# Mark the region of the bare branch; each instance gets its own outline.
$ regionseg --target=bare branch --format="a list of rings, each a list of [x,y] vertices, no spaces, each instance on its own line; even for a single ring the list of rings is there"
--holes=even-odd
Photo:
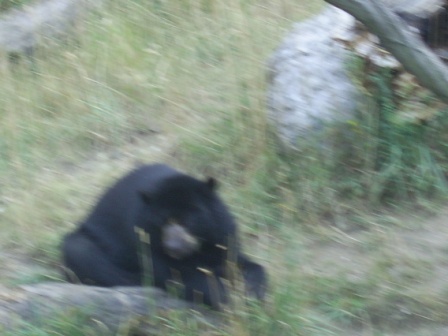
[[[444,63],[418,38],[407,28],[400,18],[383,5],[379,0],[325,0],[329,3],[345,11],[353,16],[367,27],[371,33],[377,35],[381,42],[382,46],[392,54],[403,66],[406,70],[414,75],[422,85],[432,91],[442,100],[448,104],[448,71]]]

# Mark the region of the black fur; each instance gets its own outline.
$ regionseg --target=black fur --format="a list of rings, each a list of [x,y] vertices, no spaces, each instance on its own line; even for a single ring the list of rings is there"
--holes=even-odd
[[[120,180],[103,195],[91,213],[76,231],[67,235],[63,243],[64,262],[69,270],[69,280],[100,286],[132,286],[144,284],[144,278],[149,277],[151,285],[168,290],[173,283],[184,299],[204,303],[216,308],[227,301],[227,294],[221,278],[229,278],[229,272],[227,265],[235,264],[242,272],[248,293],[260,299],[264,297],[266,285],[266,275],[263,267],[251,261],[241,253],[238,244],[236,224],[228,210],[215,192],[216,180],[210,179],[204,182],[179,172],[165,165],[156,164],[144,166],[135,170]],[[198,240],[199,247],[180,259],[174,258],[167,254],[163,239],[163,228],[173,220],[185,229],[178,232],[187,232]],[[145,234],[149,235],[149,247],[140,237]]]

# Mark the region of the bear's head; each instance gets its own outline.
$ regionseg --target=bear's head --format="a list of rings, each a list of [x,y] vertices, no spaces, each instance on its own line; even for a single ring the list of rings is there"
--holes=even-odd
[[[233,238],[235,231],[235,225],[216,193],[217,181],[212,178],[202,181],[186,175],[181,174],[161,181],[157,185],[148,190],[140,191],[140,195],[143,200],[146,210],[145,227],[141,228],[150,234],[151,244],[160,244],[165,253],[174,259],[183,259],[208,246],[227,246],[229,239]]]

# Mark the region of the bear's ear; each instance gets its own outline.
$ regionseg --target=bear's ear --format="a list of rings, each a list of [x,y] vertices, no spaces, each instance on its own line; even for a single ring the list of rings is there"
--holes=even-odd
[[[218,186],[218,183],[216,179],[212,177],[208,177],[206,181],[206,183],[210,190],[216,190]]]
[[[144,202],[148,204],[152,202],[153,197],[152,196],[149,192],[145,191],[140,191],[142,190],[138,191],[138,193],[141,198]]]

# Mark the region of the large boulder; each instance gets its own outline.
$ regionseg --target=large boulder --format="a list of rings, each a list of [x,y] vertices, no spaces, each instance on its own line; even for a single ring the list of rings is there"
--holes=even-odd
[[[131,335],[157,335],[161,333],[170,318],[170,314],[176,316],[181,314],[183,319],[191,320],[204,326],[204,330],[212,330],[221,326],[221,320],[218,314],[209,310],[175,298],[160,289],[149,287],[125,287],[107,288],[60,283],[43,283],[12,288],[0,287],[0,334],[19,330],[28,326],[44,330],[51,330],[58,326],[61,320],[67,322],[66,329],[72,323],[78,333],[87,330],[91,332],[95,331],[99,335],[118,335],[125,328]],[[65,334],[70,332],[64,329]]]
[[[290,148],[299,144],[301,139],[311,137],[317,132],[325,132],[326,128],[336,122],[343,122],[353,118],[359,96],[347,73],[347,65],[350,60],[351,55],[335,37],[342,35],[350,31],[354,24],[354,17],[332,6],[327,8],[320,14],[304,22],[296,24],[269,60],[269,71],[267,100],[269,117],[274,125],[283,144]]]
[[[100,6],[103,0],[45,0],[41,1],[36,1],[28,5],[18,9],[13,9],[0,15],[0,51],[8,53],[23,53],[28,55],[32,54],[34,49],[40,44],[48,44],[49,41],[74,34],[81,24],[87,11]]]

